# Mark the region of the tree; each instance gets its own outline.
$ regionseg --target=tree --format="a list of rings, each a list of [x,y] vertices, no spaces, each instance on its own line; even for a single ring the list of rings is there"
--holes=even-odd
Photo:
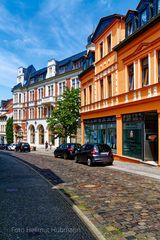
[[[11,144],[12,142],[13,144],[13,117],[9,118],[8,117],[6,128],[6,135],[7,143]]]
[[[60,138],[65,139],[69,136],[71,139],[71,136],[76,134],[77,133],[77,129],[79,126],[80,115],[79,111],[80,105],[80,90],[78,89],[73,89],[73,88],[70,90],[67,88],[62,97],[59,101],[58,99],[56,106],[52,112],[51,116],[47,121],[50,128],[56,133],[56,137],[54,138]]]

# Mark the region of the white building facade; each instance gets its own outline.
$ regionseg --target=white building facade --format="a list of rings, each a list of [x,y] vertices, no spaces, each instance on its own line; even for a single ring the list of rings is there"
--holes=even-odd
[[[13,93],[13,108],[14,130],[14,142],[26,141],[32,146],[39,148],[44,148],[46,141],[54,147],[57,147],[60,143],[60,139],[55,139],[55,135],[52,131],[48,126],[47,122],[47,118],[51,116],[52,111],[55,106],[57,100],[64,92],[66,87],[71,88],[79,88],[80,86],[78,75],[82,72],[83,60],[85,57],[86,52],[84,51],[61,61],[49,60],[47,67],[36,71],[32,65],[25,69],[21,67],[18,71],[17,81],[17,85],[13,87],[12,91]],[[77,141],[76,137],[74,141]]]

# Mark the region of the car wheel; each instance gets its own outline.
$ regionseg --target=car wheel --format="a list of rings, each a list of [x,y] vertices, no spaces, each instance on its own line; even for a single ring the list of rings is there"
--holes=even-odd
[[[88,166],[92,166],[92,161],[89,157],[87,160],[87,164]]]
[[[64,153],[63,156],[64,159],[67,159],[68,155],[67,157],[67,153]]]
[[[75,158],[74,158],[76,163],[80,162],[78,161],[78,157],[76,155]]]

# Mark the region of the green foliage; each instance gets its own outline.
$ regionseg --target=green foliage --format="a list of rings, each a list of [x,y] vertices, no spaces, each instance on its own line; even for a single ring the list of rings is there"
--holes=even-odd
[[[78,126],[79,126],[80,115],[79,111],[80,105],[80,90],[78,89],[74,89],[72,88],[71,90],[67,89],[66,90],[63,94],[62,98],[56,102],[58,103],[57,104],[52,113],[51,117],[47,119],[49,127],[56,133],[56,137],[62,138],[64,139],[69,136],[76,134]]]
[[[10,143],[8,144],[13,143],[13,117],[12,117],[7,120],[6,131],[6,135],[7,143]]]

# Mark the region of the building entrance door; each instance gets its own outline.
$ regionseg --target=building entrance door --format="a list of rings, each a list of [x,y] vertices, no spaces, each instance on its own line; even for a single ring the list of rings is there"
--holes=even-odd
[[[144,161],[158,161],[158,114],[155,112],[147,112],[145,113],[145,117],[144,140]]]

